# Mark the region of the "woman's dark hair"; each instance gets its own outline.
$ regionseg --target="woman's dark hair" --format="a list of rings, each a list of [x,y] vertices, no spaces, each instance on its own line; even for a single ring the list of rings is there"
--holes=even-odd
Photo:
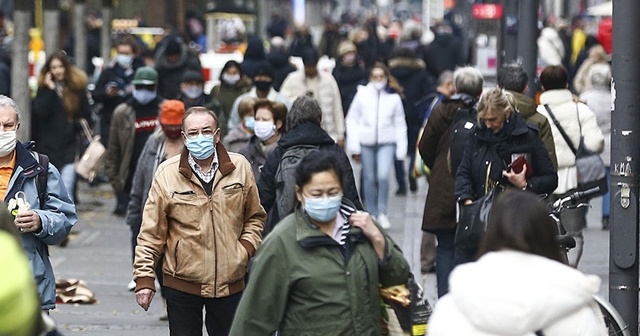
[[[560,247],[555,238],[559,234],[555,223],[548,215],[545,204],[534,193],[516,190],[510,190],[501,194],[493,205],[494,210],[491,214],[485,236],[481,243],[478,257],[488,252],[503,250],[513,250],[545,257],[564,263],[560,250]]]
[[[552,65],[544,68],[540,76],[540,83],[545,91],[557,89],[566,89],[568,86],[568,75],[567,71],[563,66],[559,65]]]
[[[244,75],[244,74],[240,65],[237,61],[233,60],[228,60],[230,61],[226,62],[222,69],[220,73],[219,79],[222,81],[222,76],[228,69],[232,67],[236,67],[238,70],[241,77]]]
[[[66,116],[69,121],[74,120],[82,107],[82,100],[84,95],[86,95],[86,88],[88,80],[87,75],[79,68],[73,64],[71,62],[65,51],[61,50],[53,53],[47,60],[42,68],[38,77],[38,87],[45,87],[44,81],[46,76],[51,70],[51,63],[55,60],[59,60],[62,64],[65,70],[64,77],[62,81],[63,85],[61,97],[66,112]]]
[[[319,150],[311,153],[304,157],[296,168],[295,184],[301,189],[312,179],[313,175],[323,172],[333,172],[337,177],[342,188],[344,188],[343,183],[343,173],[335,153]]]
[[[262,109],[261,108],[269,110],[272,114],[274,122],[281,121],[282,125],[278,132],[281,133],[285,130],[286,119],[287,109],[285,104],[279,103],[266,99],[257,99],[254,105],[254,114],[257,114],[258,109]]]

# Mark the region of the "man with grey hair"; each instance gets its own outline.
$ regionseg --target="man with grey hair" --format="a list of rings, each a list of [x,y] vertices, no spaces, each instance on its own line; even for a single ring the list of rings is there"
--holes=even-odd
[[[436,256],[436,272],[438,291],[438,297],[442,296],[448,292],[448,277],[454,266],[454,239],[456,227],[456,203],[454,195],[455,184],[454,175],[450,172],[448,159],[450,146],[449,136],[456,112],[460,109],[473,109],[483,89],[483,77],[479,70],[472,67],[463,67],[455,70],[453,76],[455,88],[455,94],[445,99],[438,105],[434,107],[425,128],[419,143],[420,154],[425,164],[431,171],[429,188],[425,204],[423,217],[422,230],[434,233],[437,239]]]
[[[555,144],[551,128],[548,119],[544,116],[536,111],[537,105],[533,99],[525,95],[528,89],[528,75],[522,64],[514,63],[507,64],[498,70],[497,79],[497,86],[508,91],[514,96],[516,103],[516,111],[524,117],[528,123],[537,127],[539,136],[543,142],[555,169],[557,169],[557,160],[555,150]]]
[[[264,235],[271,231],[278,222],[287,215],[278,213],[276,194],[277,185],[276,176],[282,158],[287,150],[302,146],[314,146],[319,150],[333,152],[338,159],[343,173],[343,185],[344,197],[353,202],[358,209],[362,209],[349,159],[342,149],[321,126],[322,118],[322,112],[316,99],[306,96],[301,96],[295,100],[286,118],[287,131],[278,142],[278,146],[272,151],[262,169],[258,182],[258,186],[261,203],[267,213],[270,213],[269,219],[265,226]],[[294,186],[283,186],[292,188]]]
[[[75,207],[61,179],[60,173],[53,164],[41,164],[25,145],[17,141],[16,133],[20,126],[20,115],[18,105],[10,98],[0,94],[0,194],[14,217],[14,223],[20,235],[22,246],[29,259],[38,289],[42,310],[47,311],[55,308],[56,295],[55,290],[55,280],[52,266],[49,259],[48,246],[60,244],[68,235],[71,229],[77,222]],[[38,178],[43,171],[47,166],[47,184],[38,186],[43,180]],[[40,200],[44,201],[42,205]]]

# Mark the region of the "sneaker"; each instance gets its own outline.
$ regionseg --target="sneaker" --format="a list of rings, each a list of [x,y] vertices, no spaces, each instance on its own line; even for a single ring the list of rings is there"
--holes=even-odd
[[[135,281],[132,280],[128,283],[127,288],[130,291],[134,291],[136,287],[136,285]]]
[[[384,229],[389,229],[391,226],[389,220],[385,214],[380,214],[378,217],[378,222],[380,226]]]

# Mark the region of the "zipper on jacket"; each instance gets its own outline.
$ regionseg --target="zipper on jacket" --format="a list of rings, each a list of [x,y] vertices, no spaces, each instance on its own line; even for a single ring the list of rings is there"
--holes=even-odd
[[[377,90],[378,97],[377,98],[376,116],[375,133],[375,138],[374,145],[375,147],[378,143],[379,135],[379,111],[380,105],[381,91],[379,90]]]
[[[214,251],[214,282],[213,293],[214,297],[217,297],[217,287],[218,269],[218,265],[217,244],[215,228],[213,221],[214,216],[213,212],[212,201],[212,197],[210,194],[208,198],[209,200],[209,208],[212,221],[211,223],[211,227],[213,235]],[[212,195],[213,193],[213,187],[212,189]],[[222,198],[222,195],[218,196]]]

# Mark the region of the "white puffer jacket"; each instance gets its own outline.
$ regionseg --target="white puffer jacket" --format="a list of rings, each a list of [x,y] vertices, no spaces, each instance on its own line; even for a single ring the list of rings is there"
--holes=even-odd
[[[346,118],[347,132],[347,150],[352,154],[361,154],[361,145],[392,144],[396,144],[396,159],[403,160],[407,157],[407,127],[401,97],[397,94],[375,89],[370,82],[365,86],[360,86],[351,104]]]
[[[469,263],[456,267],[450,277],[450,292],[438,301],[428,324],[428,336],[533,336],[536,331],[542,331],[545,336],[598,336],[607,334],[599,309],[592,296],[599,291],[600,280],[597,276],[585,275],[576,269],[544,257],[515,251],[501,251],[484,254],[477,262]]]
[[[568,89],[560,89],[558,90],[551,90],[543,92],[540,97],[540,104],[536,110],[547,118],[552,129],[558,165],[558,186],[553,194],[561,194],[577,187],[578,183],[577,176],[577,171],[575,165],[575,156],[543,105],[547,104],[567,135],[569,136],[576,150],[580,143],[581,134],[584,138],[585,147],[592,152],[601,153],[604,148],[604,137],[598,125],[596,117],[593,111],[586,105],[582,103],[576,103],[572,94]]]

